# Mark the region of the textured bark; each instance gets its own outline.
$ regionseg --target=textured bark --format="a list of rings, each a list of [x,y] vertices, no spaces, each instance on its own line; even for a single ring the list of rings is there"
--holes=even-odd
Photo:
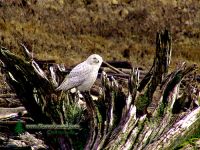
[[[168,67],[170,63],[171,57],[172,48],[171,47],[171,36],[167,30],[165,30],[164,33],[157,33],[156,42],[156,52],[154,60],[153,65],[150,70],[144,78],[140,83],[138,89],[138,91],[142,92],[143,90],[143,95],[140,96],[143,98],[139,98],[136,104],[136,105],[138,108],[138,114],[141,115],[145,115],[143,114],[147,113],[147,108],[150,104],[152,100],[153,96],[154,93],[159,84],[162,82],[168,71]]]

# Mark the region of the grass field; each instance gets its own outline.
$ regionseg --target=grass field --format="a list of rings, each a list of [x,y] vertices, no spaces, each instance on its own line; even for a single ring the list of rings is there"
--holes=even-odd
[[[39,59],[54,59],[59,63],[64,63],[69,66],[78,63],[93,53],[97,53],[103,56],[104,60],[127,60],[132,62],[134,66],[142,66],[147,69],[152,63],[155,47],[155,42],[156,32],[166,28],[171,31],[173,40],[172,69],[178,63],[185,61],[189,64],[195,63],[200,67],[200,2],[197,0],[190,0],[186,1],[178,0],[159,0],[155,1],[147,0],[73,0],[59,0],[55,1],[51,0],[0,0],[0,45],[4,46],[18,54],[21,55],[21,49],[19,43],[24,43]],[[128,51],[130,55],[124,58],[124,53]]]

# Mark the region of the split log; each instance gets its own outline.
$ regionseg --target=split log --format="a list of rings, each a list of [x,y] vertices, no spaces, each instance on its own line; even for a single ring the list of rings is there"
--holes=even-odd
[[[138,91],[140,92],[144,91],[142,95],[138,97],[138,100],[136,100],[136,105],[138,109],[137,111],[138,115],[145,115],[143,114],[147,113],[147,107],[151,104],[154,92],[156,91],[156,89],[158,86],[163,80],[167,74],[169,65],[170,63],[172,50],[171,45],[171,36],[167,30],[165,30],[163,34],[161,34],[157,33],[156,44],[156,52],[153,64],[150,70],[139,84]]]
[[[87,150],[106,149],[110,150],[133,149],[155,149],[159,148],[167,149],[174,146],[177,137],[182,138],[199,123],[200,111],[199,106],[187,108],[191,111],[182,111],[182,113],[173,113],[174,106],[180,94],[180,88],[181,82],[186,75],[196,69],[195,65],[187,67],[185,64],[179,67],[168,75],[168,68],[171,57],[171,38],[169,32],[157,33],[157,45],[155,58],[152,68],[143,80],[139,83],[139,73],[138,69],[133,69],[129,75],[127,94],[124,91],[115,78],[108,75],[104,72],[101,73],[102,94],[99,95],[98,100],[94,101],[91,94],[87,92],[82,93],[84,103],[86,104],[86,108],[79,105],[79,97],[75,94],[70,93],[69,91],[60,93],[55,91],[55,85],[52,81],[34,60],[25,61],[11,53],[10,51],[1,48],[0,54],[0,58],[3,64],[8,83],[15,91],[24,106],[36,123],[65,125],[80,125],[81,130],[72,131],[71,133],[67,132],[67,136],[56,136],[56,142],[47,141],[48,137],[43,131],[43,134],[50,148],[59,149],[83,149]],[[147,113],[147,108],[153,101],[157,103],[151,114]]]
[[[22,114],[26,113],[26,111],[24,107],[10,108],[1,108],[0,106],[0,119],[4,119],[9,118],[13,116],[18,116],[19,113],[24,113]]]

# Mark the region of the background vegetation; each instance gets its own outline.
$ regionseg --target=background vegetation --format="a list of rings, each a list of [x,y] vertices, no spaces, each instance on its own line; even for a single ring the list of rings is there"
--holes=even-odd
[[[59,63],[64,63],[69,66],[75,64],[84,59],[91,53],[97,53],[103,56],[104,60],[128,60],[132,62],[134,66],[139,66],[148,67],[152,63],[155,46],[155,40],[156,32],[165,27],[171,30],[173,39],[173,53],[172,64],[173,66],[182,61],[200,64],[200,6],[200,0],[158,0],[154,1],[150,0],[54,0],[0,0],[0,44],[17,53],[21,54],[19,43],[24,42],[28,47],[38,58],[45,59],[54,59]]]

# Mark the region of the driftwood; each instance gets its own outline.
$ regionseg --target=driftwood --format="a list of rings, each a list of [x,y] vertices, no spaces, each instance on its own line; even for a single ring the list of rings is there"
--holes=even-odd
[[[24,107],[10,108],[1,108],[0,106],[0,119],[6,118],[14,116],[17,116],[19,112],[20,113],[26,113],[26,111]]]
[[[38,139],[32,135],[27,132],[24,133],[18,136],[18,139],[13,139],[11,138],[7,139],[7,137],[0,137],[1,140],[7,140],[7,145],[5,146],[0,145],[0,149],[9,149],[7,150],[12,149],[46,149],[49,147],[43,143],[45,142],[43,141],[39,139]],[[15,146],[16,145],[18,146]],[[28,145],[30,146],[27,146]]]
[[[167,30],[164,33],[157,33],[156,53],[152,67],[145,77],[140,81],[140,73],[138,69],[132,69],[131,74],[128,75],[128,89],[123,89],[112,74],[106,74],[103,70],[101,74],[101,83],[102,91],[97,100],[94,101],[91,94],[87,92],[82,93],[83,97],[83,106],[80,102],[80,97],[75,94],[68,91],[60,93],[55,91],[55,87],[58,82],[55,71],[51,70],[50,76],[46,76],[48,75],[34,59],[29,59],[25,61],[13,54],[8,50],[1,48],[0,54],[0,58],[3,63],[4,72],[7,78],[7,81],[11,88],[14,90],[24,106],[36,123],[62,125],[79,125],[81,130],[70,129],[65,131],[65,135],[49,136],[45,130],[42,131],[45,141],[50,149],[83,149],[87,150],[106,149],[110,150],[133,149],[168,149],[173,147],[177,144],[176,139],[183,137],[199,123],[200,108],[197,104],[195,107],[188,107],[186,112],[181,106],[179,113],[174,114],[173,110],[177,101],[180,97],[180,86],[183,79],[186,75],[196,69],[195,65],[187,67],[184,63],[168,75],[168,67],[170,63],[171,55],[171,37]],[[151,112],[147,110],[153,103],[155,106]]]

